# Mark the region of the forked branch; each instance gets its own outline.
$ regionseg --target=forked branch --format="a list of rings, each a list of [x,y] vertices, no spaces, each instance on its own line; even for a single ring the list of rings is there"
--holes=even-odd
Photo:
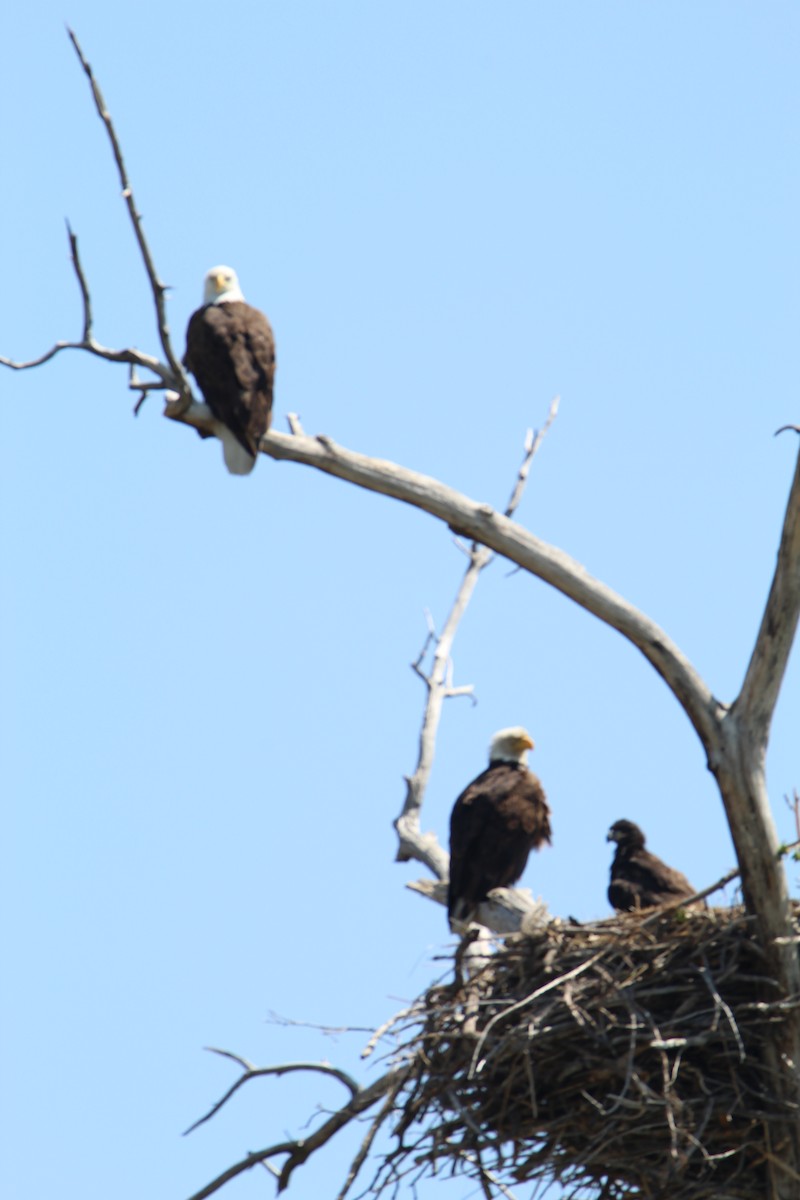
[[[211,1110],[187,1132],[201,1124],[219,1110],[241,1085],[257,1077],[297,1070],[332,1074],[347,1084],[351,1092],[351,1098],[307,1137],[280,1141],[247,1156],[233,1165],[192,1196],[189,1200],[205,1200],[237,1176],[261,1164],[269,1164],[273,1158],[282,1158],[280,1169],[276,1171],[278,1192],[285,1190],[296,1167],[300,1166],[317,1150],[326,1144],[344,1127],[367,1111],[381,1099],[398,1091],[407,1079],[411,1068],[407,1063],[389,1070],[367,1087],[360,1087],[345,1074],[323,1064],[285,1064],[274,1067],[256,1068],[229,1052],[217,1051],[244,1066],[244,1074]],[[339,1194],[343,1198],[366,1155],[362,1143],[349,1172],[345,1186]],[[392,1111],[391,1105],[384,1105],[372,1134],[373,1139],[380,1124]]]
[[[163,351],[175,382],[173,386],[180,392],[182,401],[187,407],[191,401],[191,393],[186,382],[182,367],[173,350],[167,322],[165,296],[167,289],[159,277],[149,245],[144,235],[141,216],[138,210],[117,134],[95,76],[72,29],[68,28],[68,34],[90,86],[96,110],[106,129],[119,175],[122,192],[150,285],[156,310],[158,332]]]
[[[352,1098],[361,1090],[359,1084],[347,1073],[327,1063],[293,1062],[259,1068],[234,1053],[208,1046],[209,1051],[238,1063],[243,1068],[243,1073],[224,1095],[207,1113],[192,1124],[185,1132],[184,1137],[213,1117],[244,1084],[257,1077],[276,1076],[299,1072],[310,1073],[314,1072],[330,1076],[336,1079],[349,1089]]]
[[[399,839],[396,861],[401,862],[414,859],[426,865],[439,880],[446,879],[448,872],[448,857],[433,833],[422,833],[420,826],[420,813],[433,762],[435,745],[444,701],[452,696],[471,694],[472,687],[453,688],[451,679],[452,649],[455,637],[481,573],[491,562],[493,555],[485,546],[473,541],[467,552],[469,561],[452,606],[439,635],[430,621],[428,638],[412,668],[422,680],[427,691],[420,733],[416,767],[412,775],[406,777],[406,797],[400,814],[394,823]],[[557,414],[559,398],[554,397],[545,422],[540,430],[527,432],[524,456],[505,513],[510,519],[521,501],[533,459]],[[433,649],[431,665],[426,673],[422,664],[431,645]]]
[[[140,367],[149,371],[158,377],[160,388],[179,389],[180,381],[167,366],[154,357],[134,348],[114,349],[102,345],[94,336],[91,297],[85,273],[80,259],[77,236],[67,223],[71,260],[82,298],[83,328],[81,339],[74,341],[60,340],[39,357],[28,361],[18,361],[0,355],[0,364],[14,370],[27,370],[43,365],[64,350],[81,350],[110,362],[129,364],[130,368]]]
[[[101,344],[94,336],[91,296],[87,280],[79,258],[77,237],[67,224],[71,259],[81,292],[83,315],[83,331],[81,339],[76,341],[60,340],[39,357],[26,362],[0,356],[0,364],[14,370],[26,370],[42,365],[66,349],[82,350],[107,361],[127,364],[132,368],[130,387],[142,395],[136,411],[149,391],[169,389],[174,393],[171,403],[176,415],[189,408],[193,402],[192,392],[180,362],[172,346],[167,320],[165,298],[167,287],[160,281],[149,245],[143,231],[141,215],[138,211],[118,137],[95,76],[73,31],[68,28],[67,32],[80,63],[89,81],[96,110],[107,132],[120,179],[122,192],[153,296],[158,334],[167,363],[133,348],[114,349]],[[203,405],[195,405],[196,412],[191,423],[202,433],[207,432],[209,414]],[[137,367],[153,372],[158,383],[141,382],[134,374]]]

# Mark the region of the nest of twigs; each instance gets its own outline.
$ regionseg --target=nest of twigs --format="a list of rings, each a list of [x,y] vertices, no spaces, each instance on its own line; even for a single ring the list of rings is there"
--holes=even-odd
[[[767,972],[751,918],[736,907],[688,913],[632,914],[586,926],[554,922],[538,932],[513,936],[471,976],[457,968],[455,983],[432,988],[425,996],[413,1075],[397,1100],[402,1109],[396,1131],[414,1150],[415,1162],[476,1174],[483,1184],[558,1180],[575,1195],[617,1200],[633,1197],[690,1200],[745,1200],[768,1194],[766,1164],[776,1148],[772,1123],[785,1120],[773,1097],[766,1035],[786,1014]]]

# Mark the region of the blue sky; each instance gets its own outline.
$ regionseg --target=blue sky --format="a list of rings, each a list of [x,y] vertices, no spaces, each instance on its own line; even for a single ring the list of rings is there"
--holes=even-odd
[[[171,286],[169,315],[178,350],[209,265],[234,264],[248,298],[269,314],[277,336],[276,427],[296,410],[310,432],[435,475],[477,499],[505,504],[529,426],[540,425],[556,392],[562,409],[537,461],[518,517],[660,622],[724,701],[737,693],[769,586],[797,442],[775,428],[798,420],[800,19],[794,4],[305,3],[220,6],[141,3],[132,9],[45,0],[1,19],[8,57],[0,80],[5,278],[1,353],[25,359],[80,331],[79,297],[66,252],[65,217],[78,233],[101,342],[157,350],[151,304],[103,132],[63,27],[75,27],[115,118],[158,269]],[[4,1176],[13,1199],[186,1197],[244,1153],[301,1129],[310,1111],[342,1100],[338,1086],[320,1079],[261,1080],[189,1140],[179,1134],[224,1091],[235,1072],[201,1050],[216,1044],[261,1063],[326,1057],[370,1080],[378,1069],[357,1064],[364,1034],[328,1039],[309,1029],[269,1024],[268,1013],[337,1026],[376,1026],[438,976],[448,939],[444,912],[403,888],[422,869],[395,865],[392,826],[414,758],[424,695],[409,666],[425,638],[425,609],[442,622],[464,565],[446,529],[419,513],[296,466],[263,460],[247,481],[227,476],[218,445],[162,419],[157,398],[134,420],[124,371],[72,352],[29,374],[2,373],[2,759],[7,808],[3,863]],[[626,642],[537,581],[497,561],[485,575],[455,645],[455,682],[474,683],[478,700],[447,706],[423,822],[445,840],[452,799],[483,766],[491,732],[520,721],[536,736],[534,763],[553,804],[554,846],[531,861],[524,882],[560,916],[607,916],[608,824],[624,815],[644,825],[653,849],[703,887],[734,864],[721,805],[691,726],[654,672]],[[787,841],[795,831],[782,797],[798,786],[799,665],[795,652],[775,717],[768,768],[777,825]],[[300,1169],[289,1194],[299,1200],[335,1195],[359,1132]],[[229,1185],[232,1200],[273,1194],[263,1171]],[[422,1200],[475,1195],[464,1181],[424,1186]]]

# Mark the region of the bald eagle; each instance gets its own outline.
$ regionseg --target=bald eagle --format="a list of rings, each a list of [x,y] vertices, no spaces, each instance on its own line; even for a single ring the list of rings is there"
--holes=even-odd
[[[187,329],[187,344],[183,364],[195,377],[205,400],[217,421],[216,433],[222,441],[225,462],[230,474],[247,475],[254,468],[260,440],[270,426],[275,366],[275,350],[272,329],[265,315],[245,302],[235,271],[226,266],[217,266],[207,272],[204,284],[203,305],[191,315]]]
[[[663,905],[693,895],[695,890],[685,876],[645,849],[645,835],[635,823],[622,818],[611,825],[606,839],[617,844],[611,867],[607,900],[616,911],[627,911]]]
[[[518,726],[499,730],[491,740],[488,768],[468,785],[456,800],[450,819],[450,876],[448,890],[448,915],[452,931],[457,923],[467,923],[472,920],[479,905],[493,888],[513,885],[523,874],[530,851],[551,840],[550,811],[540,780],[527,769],[527,754],[535,745],[526,730]]]

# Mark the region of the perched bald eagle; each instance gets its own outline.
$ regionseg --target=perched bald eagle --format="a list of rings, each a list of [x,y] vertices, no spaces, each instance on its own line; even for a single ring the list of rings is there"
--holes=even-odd
[[[184,365],[195,377],[205,400],[217,421],[217,433],[223,443],[224,460],[230,473],[240,475],[249,474],[255,464],[259,442],[270,426],[275,366],[275,350],[272,329],[265,315],[245,302],[235,271],[226,266],[217,266],[208,271],[205,277],[202,307],[195,311],[189,320]]]
[[[627,911],[663,905],[693,895],[695,890],[685,876],[645,849],[645,835],[635,823],[622,819],[615,822],[608,831],[607,840],[617,843],[611,867],[608,898],[612,907],[618,911]]]
[[[448,914],[451,930],[459,923],[468,923],[493,888],[513,885],[523,874],[530,851],[551,840],[550,811],[540,780],[527,769],[527,752],[535,747],[530,735],[521,726],[501,730],[492,737],[488,766],[457,798],[450,819],[450,875],[448,893]]]

